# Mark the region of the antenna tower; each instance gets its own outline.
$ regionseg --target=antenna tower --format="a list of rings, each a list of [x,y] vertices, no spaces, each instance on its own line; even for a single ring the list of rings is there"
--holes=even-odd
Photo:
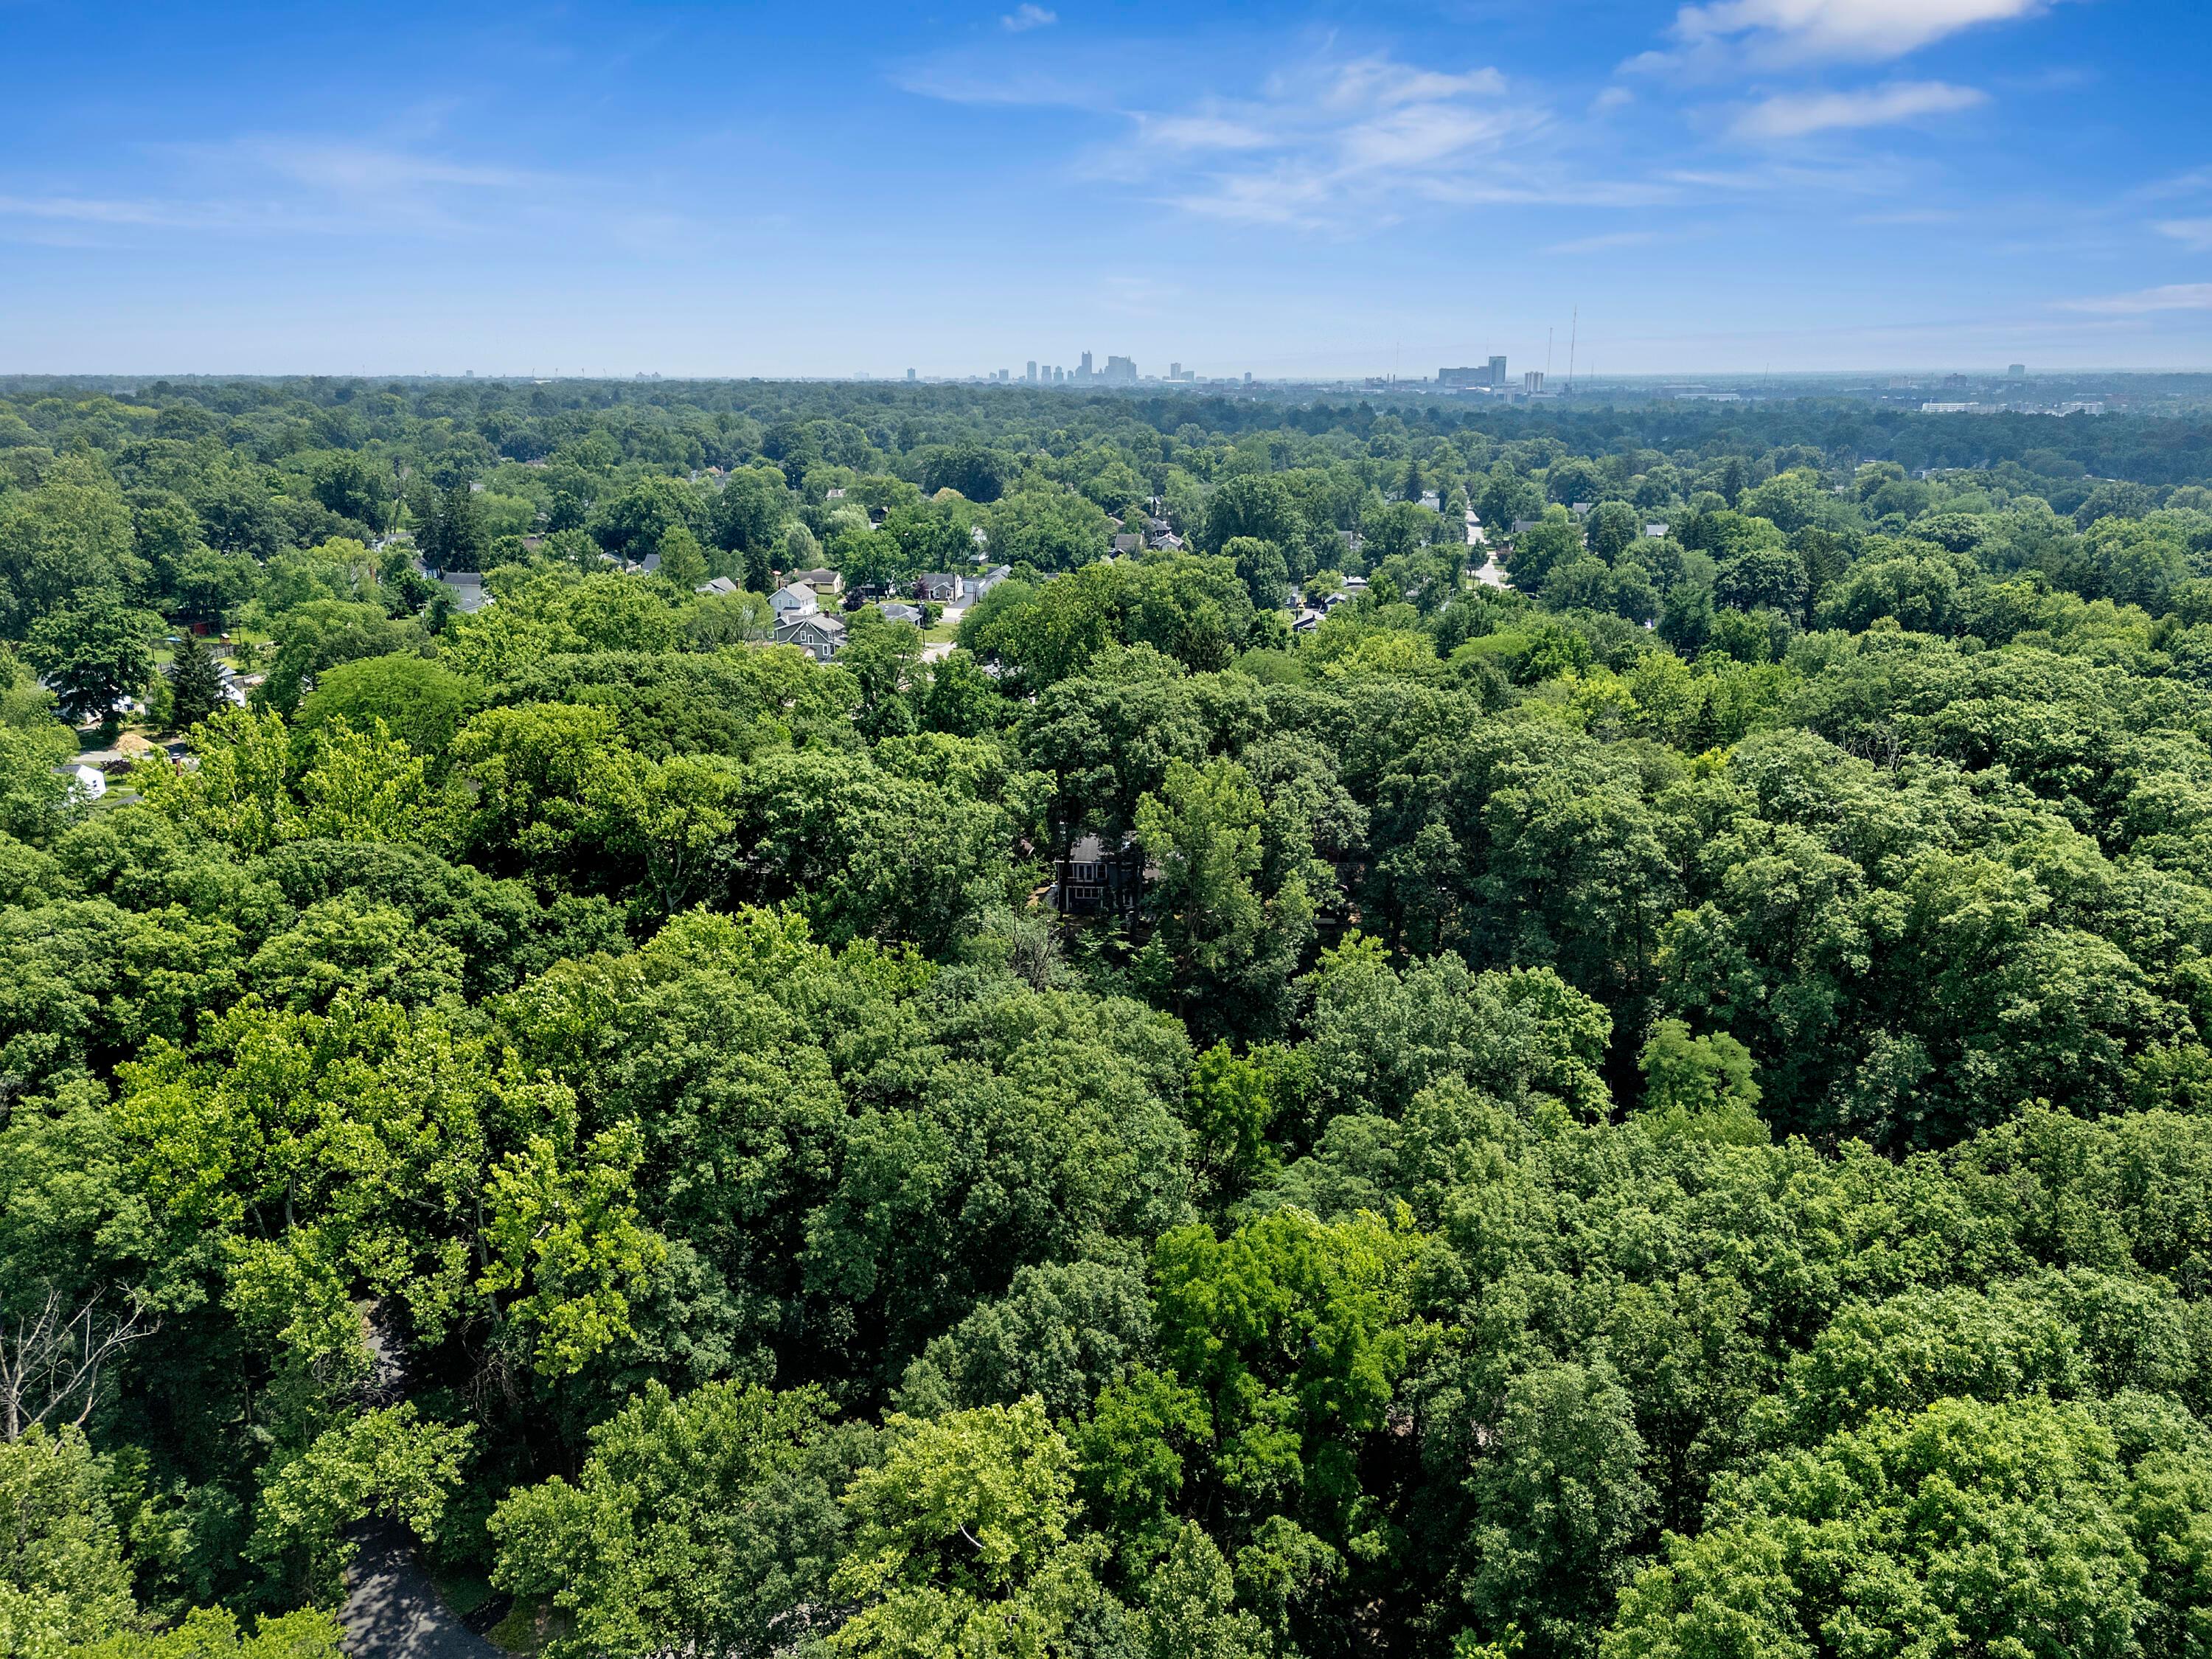
[[[1570,370],[1567,383],[1567,391],[1570,395],[1573,392],[1575,381],[1576,344],[1578,338],[1578,303],[1572,312],[1571,322],[1571,343]]]

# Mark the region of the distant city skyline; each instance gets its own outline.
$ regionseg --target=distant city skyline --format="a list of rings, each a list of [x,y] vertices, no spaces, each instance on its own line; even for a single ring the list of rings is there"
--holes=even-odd
[[[1433,5],[1172,6],[781,9],[579,4],[475,21],[411,0],[374,9],[185,3],[9,8],[11,124],[0,174],[0,372],[457,373],[942,377],[1073,358],[1038,342],[1087,339],[1137,363],[1269,379],[1433,374],[1497,354],[1560,380],[1573,326],[1580,374],[2005,366],[2212,366],[2212,127],[2201,111],[2212,13],[2185,0],[1437,1]]]

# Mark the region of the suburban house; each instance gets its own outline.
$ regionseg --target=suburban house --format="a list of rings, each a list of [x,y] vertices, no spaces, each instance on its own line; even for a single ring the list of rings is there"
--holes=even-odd
[[[661,568],[662,556],[659,551],[646,554],[639,562],[639,568],[641,573],[647,575],[657,574]]]
[[[484,591],[483,577],[480,572],[447,571],[441,574],[439,580],[446,588],[455,609],[464,614],[473,614],[492,601]]]
[[[68,773],[70,794],[74,801],[83,803],[95,802],[103,797],[107,788],[106,779],[100,769],[81,763],[74,766]]]
[[[1644,525],[1643,535],[1647,538],[1663,538],[1668,534],[1668,527],[1666,524],[1655,522]]]
[[[1443,505],[1440,495],[1436,491],[1425,491],[1419,495],[1419,505],[1431,511],[1441,513]]]
[[[971,598],[980,598],[1012,576],[1011,568],[1004,563],[994,566],[977,575],[968,578],[965,583],[966,589]]]
[[[1111,542],[1112,552],[1115,555],[1135,555],[1144,549],[1144,537],[1136,533],[1132,532],[1114,535]]]
[[[922,574],[914,584],[915,597],[924,601],[943,604],[954,603],[961,597],[963,580],[956,573],[933,572]]]
[[[705,583],[696,586],[694,592],[698,594],[722,596],[733,595],[742,591],[738,583],[726,577],[714,577]]]
[[[772,637],[775,643],[797,645],[820,662],[830,662],[845,642],[847,629],[843,617],[812,611],[793,614],[778,620]]]
[[[1538,526],[1543,520],[1530,519],[1516,519],[1512,521],[1512,533],[1517,536]]]
[[[818,595],[839,595],[843,592],[843,579],[839,572],[827,568],[817,568],[789,573],[787,578],[787,582],[793,585],[802,585],[812,590]]]
[[[819,608],[815,592],[811,588],[802,586],[787,585],[778,589],[769,599],[770,606],[779,623],[793,618],[816,614]]]
[[[1171,530],[1164,530],[1151,537],[1150,546],[1156,550],[1182,550],[1185,543]]]
[[[1059,864],[1050,900],[1057,910],[1066,915],[1095,915],[1109,910],[1133,911],[1140,895],[1143,874],[1136,860],[1140,856],[1133,848],[1109,849],[1097,834],[1083,836],[1071,847],[1069,857]]]
[[[886,621],[909,623],[920,625],[923,618],[921,609],[915,605],[900,602],[892,601],[881,604],[878,607],[879,613]]]

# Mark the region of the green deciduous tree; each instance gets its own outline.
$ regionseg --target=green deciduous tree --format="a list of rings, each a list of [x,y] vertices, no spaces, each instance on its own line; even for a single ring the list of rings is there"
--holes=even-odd
[[[714,1382],[676,1400],[658,1382],[592,1431],[590,1455],[573,1482],[558,1477],[510,1492],[493,1515],[489,1528],[500,1552],[495,1582],[520,1594],[545,1596],[571,1620],[547,1649],[553,1657],[682,1651],[764,1654],[815,1639],[837,1619],[829,1578],[844,1553],[851,1527],[840,1499],[853,1474],[873,1455],[871,1430],[839,1425],[826,1397],[811,1389],[778,1394],[756,1385]]]
[[[143,691],[153,672],[152,640],[156,619],[128,605],[112,591],[95,590],[43,617],[33,626],[24,646],[24,655],[52,689],[62,712],[78,724],[97,720],[112,731],[119,722],[118,703]]]
[[[1158,794],[1147,793],[1137,804],[1134,829],[1139,843],[1160,873],[1149,885],[1146,902],[1155,932],[1139,963],[1139,975],[1201,1032],[1271,1036],[1285,1023],[1288,985],[1313,934],[1313,902],[1303,872],[1291,872],[1274,893],[1262,896],[1254,881],[1261,866],[1264,803],[1242,766],[1218,760],[1201,769],[1176,759],[1169,763]]]
[[[1035,1399],[983,1407],[925,1423],[890,1416],[882,1462],[859,1474],[847,1500],[854,1527],[851,1546],[837,1572],[835,1587],[858,1608],[831,1639],[835,1651],[892,1659],[993,1659],[1076,1652],[1078,1630],[1099,1620],[1109,1599],[1096,1578],[1101,1553],[1095,1540],[1074,1541],[1073,1455]]]

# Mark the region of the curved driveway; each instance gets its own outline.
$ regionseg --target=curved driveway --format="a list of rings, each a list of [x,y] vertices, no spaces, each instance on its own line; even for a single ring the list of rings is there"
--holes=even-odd
[[[430,1577],[416,1558],[411,1540],[404,1527],[378,1522],[362,1531],[358,1553],[348,1572],[349,1595],[341,1616],[346,1651],[356,1659],[509,1659],[503,1650],[468,1629],[439,1596]]]

